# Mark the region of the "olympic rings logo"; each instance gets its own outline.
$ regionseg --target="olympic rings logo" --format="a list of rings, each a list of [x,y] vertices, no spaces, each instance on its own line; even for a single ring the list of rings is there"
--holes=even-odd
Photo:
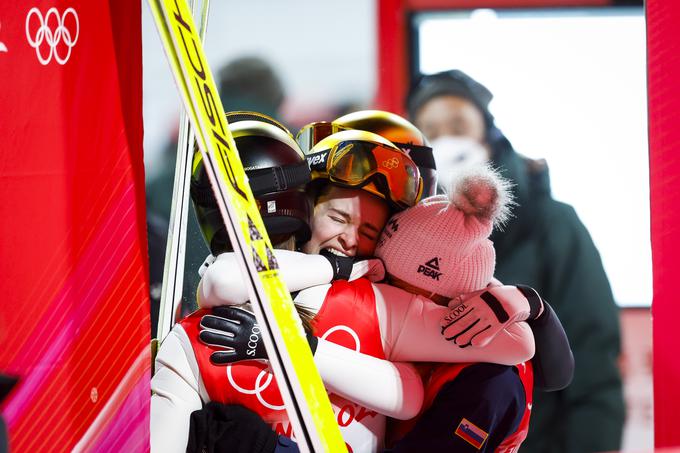
[[[228,364],[226,372],[228,381],[237,392],[248,395],[255,395],[259,402],[264,406],[272,410],[285,410],[285,404],[277,405],[270,402],[264,398],[263,393],[272,383],[274,377],[269,367],[262,369],[256,377],[253,389],[244,388],[237,384],[232,373],[232,364]],[[324,333],[321,338],[325,340],[333,333],[339,331],[347,332],[352,338],[355,344],[354,350],[360,352],[360,340],[357,334],[349,327],[342,325],[338,325],[333,327]]]
[[[260,403],[264,406],[272,410],[285,410],[285,404],[280,405],[276,405],[266,401],[262,394],[269,386],[273,381],[273,375],[269,367],[262,369],[255,380],[255,384],[253,390],[246,389],[238,385],[234,380],[231,369],[232,365],[230,363],[227,367],[227,378],[234,389],[243,394],[251,395],[255,395]]]
[[[35,48],[38,61],[43,65],[47,65],[53,57],[59,65],[63,65],[67,62],[71,55],[72,50],[78,40],[79,32],[79,23],[78,16],[74,8],[70,7],[65,10],[61,16],[55,7],[50,8],[44,17],[37,7],[33,7],[28,13],[26,19],[25,28],[27,40],[30,46]],[[66,25],[68,16],[72,17],[75,25],[75,30],[71,30]],[[40,48],[44,48],[43,43],[47,45],[49,51],[45,57]],[[31,31],[31,24],[35,24],[36,19],[38,26],[34,34]],[[65,55],[61,55],[59,51],[65,47],[66,48]],[[63,42],[63,46],[59,45]]]
[[[360,352],[361,345],[360,340],[358,336],[354,330],[344,325],[337,325],[327,330],[321,337],[321,339],[325,340],[333,333],[339,331],[347,332],[352,338],[355,344],[354,349],[356,352]]]
[[[399,159],[395,157],[389,159],[382,162],[383,166],[389,169],[393,169],[399,166]]]

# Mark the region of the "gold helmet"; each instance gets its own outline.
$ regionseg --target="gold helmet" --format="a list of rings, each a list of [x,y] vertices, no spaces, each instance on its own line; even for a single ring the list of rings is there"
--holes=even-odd
[[[338,118],[331,122],[322,122],[310,123],[301,129],[296,138],[304,152],[312,147],[322,139],[333,133],[344,130],[360,130],[375,133],[387,139],[411,157],[418,167],[423,181],[423,197],[431,196],[436,194],[437,178],[436,168],[432,150],[426,138],[415,125],[400,116],[390,112],[375,110],[365,110],[347,114]]]

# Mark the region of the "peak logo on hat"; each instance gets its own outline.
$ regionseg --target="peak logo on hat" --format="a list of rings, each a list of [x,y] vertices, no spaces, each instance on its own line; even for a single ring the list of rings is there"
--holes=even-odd
[[[434,257],[425,264],[426,266],[439,270],[439,259],[440,258]]]
[[[425,263],[418,266],[418,273],[421,273],[433,279],[438,281],[440,276],[444,274],[440,271],[439,262],[439,258],[435,257]]]
[[[387,273],[394,279],[430,293],[450,298],[484,288],[492,280],[495,263],[495,251],[489,238],[495,222],[500,222],[509,208],[509,183],[503,179],[490,167],[480,166],[457,173],[449,193],[424,199],[416,205],[401,212],[390,220],[384,229],[376,249],[376,256],[383,260]]]

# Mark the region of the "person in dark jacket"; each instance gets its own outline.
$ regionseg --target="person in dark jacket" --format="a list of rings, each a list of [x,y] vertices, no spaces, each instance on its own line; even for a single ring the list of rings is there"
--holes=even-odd
[[[423,77],[409,93],[407,105],[411,119],[433,144],[439,177],[462,163],[488,160],[514,183],[515,206],[513,219],[501,230],[494,231],[491,238],[495,244],[497,256],[496,277],[506,284],[520,282],[536,289],[555,309],[566,331],[573,351],[576,367],[572,384],[561,392],[535,393],[530,433],[522,448],[525,452],[596,452],[620,449],[625,412],[621,378],[617,363],[620,350],[619,314],[598,252],[587,230],[571,206],[553,199],[551,195],[547,163],[520,156],[497,127],[488,108],[492,95],[488,89],[461,71],[452,70]]]

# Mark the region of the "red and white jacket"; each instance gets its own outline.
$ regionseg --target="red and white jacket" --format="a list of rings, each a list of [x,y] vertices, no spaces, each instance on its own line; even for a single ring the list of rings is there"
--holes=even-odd
[[[528,360],[533,354],[533,337],[529,328],[523,323],[514,324],[501,334],[486,348],[458,348],[447,342],[440,334],[439,322],[449,310],[423,298],[388,285],[372,284],[364,278],[353,282],[336,282],[332,285],[321,285],[301,291],[296,300],[317,313],[317,335],[321,337],[315,356],[315,362],[329,392],[345,439],[354,451],[375,451],[381,448],[384,434],[385,415],[405,419],[417,414],[422,406],[423,390],[419,376],[411,367],[399,362],[421,361],[454,362],[484,361],[510,365]],[[209,352],[198,341],[196,327],[200,316],[196,314],[176,326],[164,341],[156,359],[156,373],[152,379],[151,438],[153,451],[184,451],[188,436],[189,415],[205,402],[215,399],[243,404],[263,415],[280,432],[290,435],[290,427],[280,408],[282,404],[266,366],[258,362],[246,362],[228,367],[208,366]],[[225,275],[222,268],[212,276]],[[287,282],[292,291],[297,287]]]
[[[294,437],[274,375],[266,363],[259,361],[245,361],[224,367],[212,366],[208,358],[214,350],[199,342],[198,338],[200,318],[210,310],[200,310],[179,322],[188,335],[199,367],[203,384],[210,400],[228,404],[239,404],[256,412],[280,434]],[[337,282],[330,289],[325,301],[314,320],[314,328],[316,336],[349,349],[381,359],[386,359],[381,344],[374,296],[370,284],[366,279],[355,283]],[[330,391],[330,400],[349,451],[375,451],[382,447],[376,443],[384,436],[385,417],[373,411]]]

